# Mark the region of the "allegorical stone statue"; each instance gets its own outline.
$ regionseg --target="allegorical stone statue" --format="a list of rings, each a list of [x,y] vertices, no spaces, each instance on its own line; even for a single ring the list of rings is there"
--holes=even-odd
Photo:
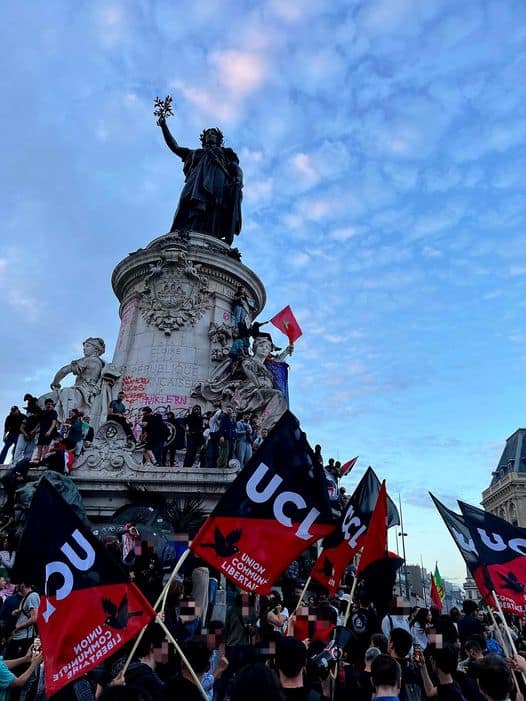
[[[169,131],[163,112],[157,120],[169,149],[182,159],[185,182],[170,232],[188,229],[213,236],[231,245],[235,235],[240,234],[241,226],[242,173],[237,155],[232,149],[223,146],[223,133],[217,128],[204,129],[200,137],[202,148],[191,149],[180,146]]]
[[[265,364],[266,359],[270,356],[273,346],[272,341],[265,337],[259,337],[254,340],[252,347],[253,355],[241,358],[239,365],[228,358],[219,363],[209,380],[200,382],[192,389],[192,396],[197,397],[214,404],[225,402],[231,402],[239,413],[247,412],[255,413],[260,416],[262,427],[271,428],[287,408],[286,399],[282,392],[274,386],[272,374]],[[278,356],[274,356],[273,360],[282,361],[293,352],[293,346],[289,346]]]
[[[49,396],[55,400],[58,417],[60,421],[66,421],[72,408],[86,413],[90,412],[98,414],[103,411],[103,407],[93,406],[98,403],[106,405],[111,398],[111,387],[116,376],[109,367],[108,379],[110,382],[105,383],[104,371],[106,364],[101,357],[105,351],[105,344],[102,338],[90,337],[83,342],[84,356],[69,363],[58,370],[51,384],[52,393],[39,399],[43,400]],[[69,374],[75,375],[75,381],[72,387],[61,388],[61,381]],[[100,393],[109,395],[103,397]]]

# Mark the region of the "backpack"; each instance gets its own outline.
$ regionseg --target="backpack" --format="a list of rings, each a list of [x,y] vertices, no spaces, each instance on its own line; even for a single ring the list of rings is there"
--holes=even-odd
[[[420,672],[417,666],[405,658],[404,660],[400,661],[402,670],[401,687],[399,697],[399,701],[425,701]]]

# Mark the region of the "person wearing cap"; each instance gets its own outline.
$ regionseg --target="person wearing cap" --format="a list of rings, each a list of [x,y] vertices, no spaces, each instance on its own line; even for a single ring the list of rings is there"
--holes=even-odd
[[[291,637],[283,637],[278,640],[276,647],[275,664],[278,672],[280,684],[284,698],[288,701],[318,701],[322,698],[319,693],[309,688],[304,685],[304,672],[307,656],[307,650],[304,644],[295,638]]]
[[[4,445],[0,453],[0,465],[4,463],[10,449],[11,447],[14,455],[17,440],[20,433],[20,428],[23,421],[26,417],[19,409],[18,406],[12,406],[10,412],[7,416],[4,423]]]

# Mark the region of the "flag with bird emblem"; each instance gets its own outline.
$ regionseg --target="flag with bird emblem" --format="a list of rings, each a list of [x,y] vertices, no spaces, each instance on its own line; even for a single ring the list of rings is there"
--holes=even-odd
[[[191,550],[243,590],[263,594],[269,593],[273,584],[287,566],[315,541],[326,536],[334,529],[337,514],[332,511],[323,467],[318,464],[296,417],[288,410],[280,419],[226,492],[191,543]]]
[[[443,504],[429,491],[430,496],[450,533],[462,556],[471,575],[474,579],[476,583],[482,598],[488,603],[491,596],[491,583],[488,583],[487,578],[483,570],[479,568],[478,553],[469,529],[466,524],[463,516],[449,509]],[[434,581],[432,573],[430,578]],[[440,598],[437,591],[436,597]]]
[[[469,530],[474,548],[477,554],[477,561],[474,571],[474,580],[484,582],[484,587],[495,593],[504,611],[521,617],[525,617],[526,605],[526,529],[515,526],[507,521],[477,507],[458,501],[466,526]]]
[[[364,474],[342,513],[336,528],[323,542],[323,549],[314,565],[310,577],[326,587],[331,595],[338,590],[344,571],[362,546],[377,500],[380,490],[380,482],[373,469],[369,467]],[[398,511],[391,499],[387,496],[388,522],[389,527],[400,523]]]
[[[154,618],[155,612],[138,587],[129,581],[129,573],[121,565],[115,556],[111,555],[45,476],[39,482],[32,500],[16,559],[16,580],[34,584],[42,592],[37,621],[38,634],[41,639],[44,662],[46,694],[53,696],[64,686],[102,663],[127,642],[136,637],[140,630]]]

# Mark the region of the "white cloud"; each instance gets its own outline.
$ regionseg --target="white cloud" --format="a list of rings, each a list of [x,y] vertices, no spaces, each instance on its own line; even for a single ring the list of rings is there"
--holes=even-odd
[[[210,61],[218,73],[219,80],[228,90],[231,97],[245,97],[261,87],[266,76],[268,67],[264,58],[260,55],[246,51],[228,50],[213,52],[210,57]]]
[[[330,232],[330,238],[336,241],[342,242],[347,240],[359,234],[359,232],[357,228],[353,226],[347,226],[343,227],[339,227],[334,229]]]
[[[296,173],[300,175],[305,185],[309,186],[313,185],[319,181],[320,177],[318,173],[313,166],[310,156],[304,153],[297,153],[291,157],[291,163]]]

